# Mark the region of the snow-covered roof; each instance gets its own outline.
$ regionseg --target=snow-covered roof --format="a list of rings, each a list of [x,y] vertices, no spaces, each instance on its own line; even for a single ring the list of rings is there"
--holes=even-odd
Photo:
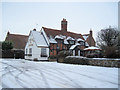
[[[78,37],[77,41],[85,41],[83,39],[79,38]]]
[[[85,50],[101,50],[101,49],[97,47],[92,46],[90,47],[83,49]]]
[[[77,45],[72,45],[70,48],[70,50],[74,49]]]
[[[41,46],[48,47],[47,42],[46,43],[45,39],[41,33],[37,31],[31,31],[31,32],[33,35],[35,42],[37,45],[37,46]]]
[[[70,49],[71,50],[75,48],[77,46],[81,44],[77,43],[76,44],[71,46]]]
[[[83,37],[86,41],[88,37],[88,35],[83,35]]]
[[[55,39],[51,38],[49,40],[50,43],[57,43]]]
[[[68,35],[67,40],[75,40],[75,39],[69,36]]]
[[[67,40],[65,38],[64,40],[64,44],[69,44]]]
[[[86,42],[85,41],[85,46],[89,46],[90,45]]]
[[[55,38],[56,39],[64,39],[64,37],[60,35],[56,35]]]

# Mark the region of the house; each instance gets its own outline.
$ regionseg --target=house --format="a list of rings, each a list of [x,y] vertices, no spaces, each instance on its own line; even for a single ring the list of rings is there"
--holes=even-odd
[[[36,29],[34,29],[34,30],[30,32],[29,37],[27,43],[25,47],[25,59],[33,59],[42,60],[46,60],[49,58],[47,57],[52,58],[56,58],[57,55],[60,51],[65,50],[69,50],[74,54],[72,55],[79,56],[83,56],[84,54],[84,53],[83,49],[88,47],[89,46],[95,46],[95,41],[92,35],[92,31],[91,29],[89,34],[85,34],[83,35],[71,32],[70,33],[67,29],[67,23],[69,23],[65,20],[67,19],[63,19],[61,22],[61,30],[54,29],[45,27],[42,27],[40,31],[36,31]]]
[[[44,35],[42,35],[44,34],[38,31],[37,32],[35,28],[34,30],[30,32],[28,40],[25,47],[25,59],[38,60],[48,60],[49,54],[49,46],[47,41],[46,40]]]
[[[5,41],[11,41],[13,44],[13,48],[8,54],[8,51],[4,52],[6,51],[2,52],[2,56],[5,58],[24,58],[24,49],[27,42],[28,36],[26,35],[12,34],[8,31],[7,35],[5,39]]]

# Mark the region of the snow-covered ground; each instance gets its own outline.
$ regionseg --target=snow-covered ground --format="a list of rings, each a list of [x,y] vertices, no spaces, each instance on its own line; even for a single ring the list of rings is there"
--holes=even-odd
[[[0,85],[4,88],[118,88],[118,68],[114,68],[100,67],[93,66],[79,65],[63,64],[55,62],[39,62],[29,61],[21,59],[0,59],[0,63],[2,64],[2,68],[0,68],[0,72],[2,72],[2,77],[0,77],[2,80],[2,85]]]

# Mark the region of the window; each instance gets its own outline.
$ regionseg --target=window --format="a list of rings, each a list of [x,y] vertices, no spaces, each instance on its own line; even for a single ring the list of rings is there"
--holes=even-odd
[[[84,46],[84,42],[80,41],[82,42],[79,42],[81,46]]]
[[[47,52],[46,48],[41,48],[41,57],[47,57],[47,53],[46,50]]]
[[[29,48],[29,54],[32,54],[32,48]]]
[[[70,40],[69,42],[70,44],[74,44],[74,41]]]

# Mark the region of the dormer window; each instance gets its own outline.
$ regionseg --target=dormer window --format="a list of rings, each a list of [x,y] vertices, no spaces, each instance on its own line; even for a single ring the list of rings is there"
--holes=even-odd
[[[82,46],[86,45],[85,44],[85,42],[81,41],[77,42]]]
[[[76,42],[72,40],[67,41],[70,43],[68,44],[74,44]]]

